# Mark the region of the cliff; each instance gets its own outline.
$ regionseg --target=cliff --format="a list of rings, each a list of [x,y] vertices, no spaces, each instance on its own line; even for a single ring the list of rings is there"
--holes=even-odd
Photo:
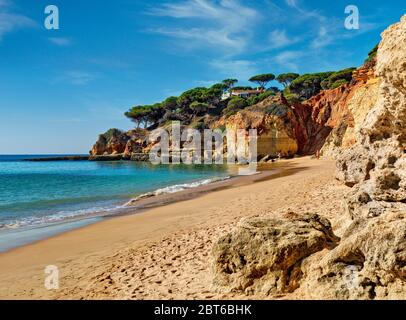
[[[296,155],[311,155],[321,149],[323,156],[336,157],[339,151],[354,145],[357,141],[356,132],[370,110],[377,100],[380,80],[374,73],[375,59],[371,59],[361,67],[354,71],[351,82],[340,86],[334,89],[323,90],[304,102],[290,104],[281,93],[271,95],[258,103],[243,109],[230,116],[225,116],[215,112],[184,116],[187,121],[181,123],[187,127],[198,128],[256,129],[258,134],[258,152],[259,160],[274,158],[278,156],[289,157]],[[102,160],[109,155],[115,155],[114,159],[139,160],[147,159],[147,153],[150,148],[147,141],[148,130],[142,129],[137,129],[125,132],[115,129],[111,129],[101,136],[90,151],[91,159]],[[166,126],[170,120],[160,121],[160,127]],[[169,117],[167,111],[165,118]]]
[[[257,145],[258,158],[262,159],[265,157],[276,157],[280,155],[284,157],[290,157],[295,155],[298,150],[298,142],[295,135],[296,119],[292,109],[287,102],[280,94],[274,97],[270,97],[255,105],[247,108],[228,118],[219,123],[224,123],[227,130],[250,129],[256,129],[258,134]]]
[[[383,33],[377,56],[376,77],[365,70],[359,70],[352,84],[321,93],[300,106],[298,110],[308,108],[313,110],[312,116],[317,125],[331,128],[324,149],[334,150],[337,159],[338,178],[350,188],[345,201],[346,215],[340,218],[339,228],[333,229],[329,220],[316,214],[288,212],[283,218],[274,215],[270,218],[261,217],[242,220],[235,229],[219,239],[213,248],[214,285],[222,291],[241,291],[247,294],[258,293],[269,295],[286,294],[297,290],[309,299],[405,299],[406,295],[406,15],[400,23],[393,25]],[[311,134],[307,138],[323,139],[324,132],[309,127]],[[333,232],[340,232],[339,239]],[[304,124],[309,118],[303,118]]]

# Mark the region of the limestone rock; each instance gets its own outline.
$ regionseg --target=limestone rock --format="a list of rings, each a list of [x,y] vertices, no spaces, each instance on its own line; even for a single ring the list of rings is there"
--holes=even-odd
[[[290,157],[296,154],[298,150],[298,145],[295,134],[295,124],[296,120],[292,110],[284,98],[279,95],[277,96],[268,98],[261,102],[245,109],[232,116],[225,121],[226,130],[252,129],[256,129],[258,134],[257,145],[258,156],[260,159],[267,156],[276,157],[279,155],[283,157]]]
[[[349,210],[352,217],[368,217],[375,216],[394,209],[406,210],[406,90],[406,15],[401,22],[390,27],[382,35],[382,41],[379,46],[377,60],[377,73],[381,80],[379,88],[379,97],[375,106],[367,116],[358,133],[358,143],[351,149],[343,153],[338,162],[338,177],[349,185],[355,185],[348,197]]]
[[[121,154],[124,152],[127,143],[130,138],[126,133],[121,131],[117,129],[110,129],[105,133],[100,135],[98,141],[95,143],[90,152],[90,156],[107,155],[112,155]]]
[[[242,291],[249,293],[273,294],[293,291],[298,287],[302,272],[300,267],[302,260],[310,255],[333,245],[338,239],[333,233],[329,221],[314,214],[308,214],[301,216],[294,214],[289,214],[282,219],[265,219],[257,218],[242,220],[236,230],[219,239],[213,248],[214,262],[215,283],[220,290],[231,291]]]
[[[215,283],[219,288],[250,293],[275,294],[297,290],[307,298],[316,299],[406,299],[406,15],[400,23],[393,25],[383,33],[377,56],[377,73],[379,81],[368,85],[379,87],[378,93],[367,97],[358,117],[366,119],[354,131],[356,143],[341,154],[338,163],[338,177],[352,188],[346,199],[348,217],[344,224],[340,242],[334,235],[328,221],[316,215],[288,216],[283,219],[250,219],[242,221],[237,229],[220,239],[213,248]],[[322,94],[314,99],[322,102],[317,113],[321,124],[325,125],[332,120],[332,110],[341,104],[340,98],[327,97]],[[305,104],[295,107],[295,112],[302,124],[306,124],[309,116]],[[323,132],[312,126],[301,136],[307,139],[311,137],[321,137]],[[350,97],[347,91],[347,101],[363,104],[364,89]],[[358,79],[368,82],[368,74],[364,71],[358,73]],[[370,104],[375,98],[377,102],[369,109]],[[347,90],[343,85],[340,90]]]
[[[359,220],[348,229],[339,246],[328,252],[324,256],[318,253],[304,261],[303,265],[304,279],[301,289],[305,292],[306,296],[313,299],[405,299],[406,295],[406,212],[400,213],[389,213],[376,218]]]
[[[357,143],[341,155],[338,162],[338,177],[352,188],[346,199],[349,216],[352,222],[343,235],[339,245],[325,254],[318,253],[303,262],[304,279],[301,288],[310,298],[323,299],[406,299],[406,113],[406,15],[401,22],[390,27],[382,35],[382,41],[379,46],[377,58],[377,74],[380,78],[377,102],[368,114],[357,132]]]

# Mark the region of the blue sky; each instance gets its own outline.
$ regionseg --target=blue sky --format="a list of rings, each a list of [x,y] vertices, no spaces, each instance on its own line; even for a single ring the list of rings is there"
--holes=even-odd
[[[0,0],[0,154],[87,153],[99,134],[112,127],[129,130],[133,125],[122,114],[133,105],[157,102],[171,95],[176,95],[192,87],[210,85],[225,78],[232,77],[240,79],[243,85],[251,75],[270,72],[275,74],[292,71],[302,73],[332,70],[361,65],[368,52],[380,40],[380,33],[406,13],[405,0],[337,0],[333,1],[319,0],[184,0],[162,1],[130,0],[103,1],[89,0]],[[360,30],[348,30],[344,28],[345,15],[344,10],[347,5],[357,5],[360,12]],[[46,30],[44,8],[50,4],[58,5],[60,18],[60,30]]]

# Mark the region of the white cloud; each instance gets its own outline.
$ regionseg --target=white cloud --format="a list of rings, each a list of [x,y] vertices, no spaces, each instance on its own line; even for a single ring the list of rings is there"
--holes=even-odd
[[[10,33],[22,28],[31,27],[35,25],[35,22],[31,19],[23,15],[17,14],[10,11],[11,3],[6,0],[0,0],[0,42],[6,34]]]
[[[289,37],[287,34],[286,30],[273,30],[269,35],[270,49],[276,49],[285,47],[291,45],[300,41],[300,38],[296,37]]]
[[[240,53],[246,49],[249,43],[254,28],[260,18],[260,13],[249,7],[245,6],[234,0],[223,0],[216,2],[209,0],[186,0],[176,3],[167,3],[153,9],[148,13],[158,16],[164,16],[183,20],[182,22],[192,23],[190,28],[183,27],[173,28],[165,27],[150,29],[151,32],[159,33],[163,35],[186,40],[183,44],[190,48],[194,47],[196,48],[209,47],[227,51],[231,54],[236,54]]]
[[[298,6],[297,0],[285,0],[286,4],[290,7],[297,8]]]
[[[274,59],[277,64],[281,67],[286,70],[289,70],[289,72],[298,72],[299,70],[298,62],[303,56],[303,52],[299,51],[286,51],[279,53]]]
[[[244,60],[232,60],[221,59],[217,60],[210,61],[210,66],[225,77],[230,78],[235,78],[241,81],[247,80],[254,75],[258,73],[258,67],[256,63],[252,61]]]
[[[69,38],[59,37],[50,37],[49,40],[52,43],[58,46],[66,47],[69,46],[70,46],[74,43]]]

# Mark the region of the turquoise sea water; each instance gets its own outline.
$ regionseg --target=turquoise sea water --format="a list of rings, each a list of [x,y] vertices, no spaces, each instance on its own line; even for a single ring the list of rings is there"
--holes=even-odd
[[[85,218],[98,213],[102,214],[113,213],[118,210],[130,199],[149,192],[164,193],[177,191],[227,177],[228,173],[226,166],[194,166],[182,165],[156,166],[146,163],[122,162],[103,162],[73,161],[51,162],[27,162],[21,160],[31,157],[44,157],[43,156],[0,156],[0,232],[6,230],[18,230],[26,228],[39,227],[67,220]]]

